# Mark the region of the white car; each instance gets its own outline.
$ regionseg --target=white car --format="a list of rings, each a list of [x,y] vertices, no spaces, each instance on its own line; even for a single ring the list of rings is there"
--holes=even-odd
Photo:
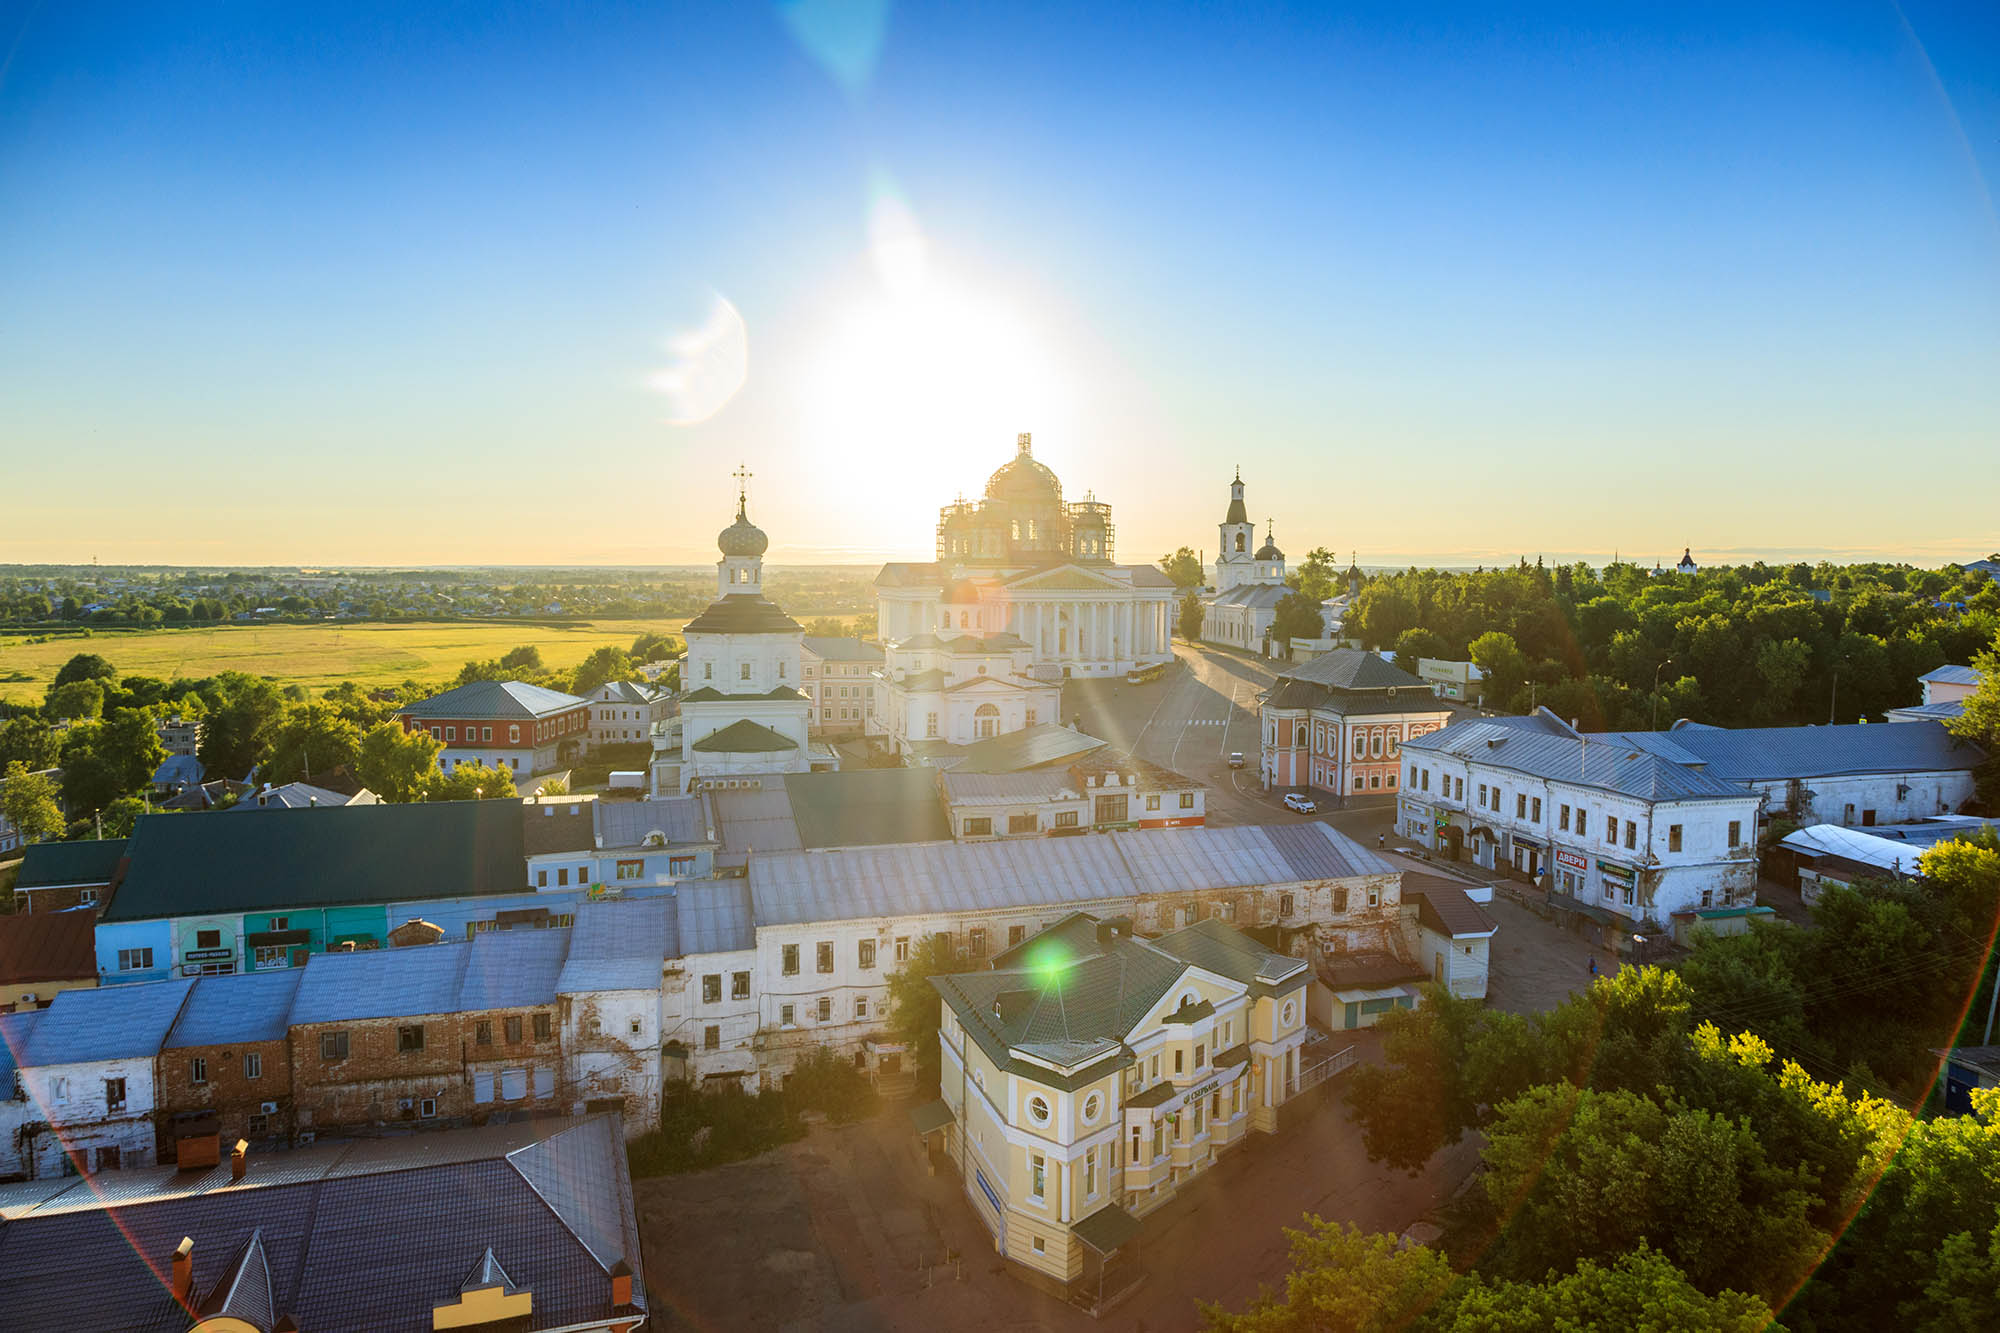
[[[1228,758],[1228,767],[1232,769],[1243,769],[1245,766],[1245,758],[1243,752],[1232,752]]]
[[[1281,802],[1289,809],[1302,814],[1311,814],[1316,813],[1317,809],[1316,803],[1310,798],[1300,793],[1293,792],[1284,794]]]

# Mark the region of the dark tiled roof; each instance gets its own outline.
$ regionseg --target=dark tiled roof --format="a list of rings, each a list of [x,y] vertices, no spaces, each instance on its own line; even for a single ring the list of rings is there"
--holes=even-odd
[[[0,1316],[7,1326],[84,1333],[183,1333],[190,1321],[159,1280],[182,1236],[193,1238],[193,1286],[203,1311],[269,1320],[288,1313],[302,1329],[429,1328],[433,1309],[453,1303],[487,1251],[534,1304],[522,1332],[606,1322],[612,1313],[610,1270],[621,1261],[633,1270],[633,1302],[643,1311],[646,1299],[630,1182],[617,1118],[597,1116],[335,1144],[252,1158],[246,1180],[231,1184],[227,1164],[191,1179],[169,1167],[113,1173],[115,1192],[78,1181],[18,1210],[0,1230]]]
[[[1425,973],[1419,968],[1391,954],[1370,952],[1326,956],[1319,965],[1320,978],[1330,987],[1336,989],[1376,989],[1425,979]]]
[[[520,806],[524,853],[529,856],[579,852],[593,849],[595,844],[596,800],[553,800],[545,798]]]
[[[1343,690],[1359,690],[1405,688],[1431,693],[1429,686],[1419,678],[1372,653],[1346,648],[1336,648],[1302,664],[1285,668],[1280,674],[1282,679],[1301,680]]]
[[[741,719],[694,742],[691,748],[695,751],[706,753],[774,753],[796,749],[796,743],[775,730],[748,719]]]
[[[536,719],[586,705],[586,701],[580,697],[516,681],[476,681],[449,690],[401,709],[400,715],[416,718],[463,718]]]
[[[106,921],[144,920],[192,915],[527,892],[521,806],[511,800],[351,805],[333,809],[267,811],[258,820],[236,820],[222,813],[141,816],[129,844],[131,867],[103,916]]]
[[[87,909],[44,913],[22,913],[0,916],[0,983],[15,984],[60,981],[93,980],[97,974],[95,955],[95,914]]]
[[[16,891],[58,886],[79,885],[103,886],[110,883],[128,842],[124,838],[91,841],[34,843],[25,849],[15,885]]]
[[[744,634],[802,633],[804,628],[762,595],[738,593],[726,596],[712,603],[698,616],[683,627],[683,635],[694,633]]]
[[[923,768],[867,769],[786,775],[783,782],[803,848],[878,845],[951,840],[950,825],[938,795],[936,771]]]

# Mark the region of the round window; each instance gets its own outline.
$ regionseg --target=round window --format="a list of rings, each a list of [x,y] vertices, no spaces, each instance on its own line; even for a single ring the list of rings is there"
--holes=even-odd
[[[1102,1110],[1102,1097],[1096,1093],[1091,1093],[1085,1098],[1082,1108],[1083,1120],[1088,1124],[1093,1124],[1098,1120]]]
[[[1029,1116],[1036,1125],[1044,1125],[1049,1122],[1051,1114],[1049,1103],[1042,1096],[1035,1096],[1030,1099],[1028,1106]]]
[[[1294,1023],[1297,1012],[1295,1002],[1287,1001],[1281,1009],[1281,1023],[1288,1027]]]

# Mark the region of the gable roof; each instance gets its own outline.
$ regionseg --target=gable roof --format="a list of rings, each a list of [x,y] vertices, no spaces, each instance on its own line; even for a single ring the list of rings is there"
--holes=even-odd
[[[1034,726],[961,746],[952,747],[949,755],[957,761],[946,765],[954,771],[968,773],[1006,773],[1064,763],[1103,747],[1107,743],[1058,723],[1041,723]]]
[[[802,645],[824,661],[872,662],[879,663],[884,659],[884,649],[878,644],[857,638],[808,635],[802,639]]]
[[[1003,580],[1004,586],[1013,591],[1126,591],[1131,584],[1073,564],[1064,564],[1050,568],[1031,571]]]
[[[300,781],[244,794],[234,806],[227,807],[230,813],[254,810],[340,807],[362,799],[361,795],[350,795]],[[367,799],[363,803],[372,802],[375,798],[363,789]]]
[[[1974,744],[1954,736],[1935,720],[1902,723],[1730,729],[1702,727],[1675,727],[1666,736],[1715,777],[1739,783],[1854,774],[1968,771],[1979,766],[1987,756]]]
[[[128,846],[132,865],[104,913],[105,921],[132,921],[214,913],[527,893],[521,807],[516,801],[497,800],[341,806],[333,809],[266,811],[258,820],[235,820],[223,812],[141,815]]]
[[[785,775],[783,781],[802,847],[811,848],[950,840],[952,831],[938,795],[936,772],[921,768],[857,769]]]
[[[226,1045],[283,1040],[287,1034],[291,1003],[306,969],[286,968],[231,975],[199,978],[162,1045],[167,1048]]]
[[[622,680],[603,683],[592,694],[592,702],[619,703],[641,706],[649,705],[655,700],[655,691],[643,683]]]
[[[596,839],[599,847],[606,849],[639,847],[654,832],[662,834],[670,845],[709,842],[708,811],[700,794],[665,798],[649,798],[636,801],[594,801]]]
[[[461,977],[456,1008],[462,1012],[531,1007],[555,1004],[559,977],[571,945],[571,931],[566,928],[525,928],[480,932],[473,937]],[[412,952],[408,949],[390,952]]]
[[[464,942],[444,942],[403,948],[312,955],[295,994],[289,1022],[298,1025],[453,1013],[458,1011],[460,987],[472,948]]]
[[[150,779],[154,786],[181,786],[199,783],[206,770],[196,756],[184,754],[170,755],[159,765]]]
[[[1284,668],[1279,674],[1279,680],[1298,680],[1327,686],[1339,690],[1410,689],[1432,694],[1430,687],[1425,681],[1372,653],[1348,648],[1337,648],[1316,656],[1306,663]]]
[[[660,990],[665,959],[680,956],[675,895],[652,898],[578,903],[571,932],[571,946],[556,981],[555,990],[562,994],[607,990]]]
[[[1406,872],[1401,883],[1405,900],[1415,897],[1418,902],[1420,923],[1434,932],[1452,938],[1491,937],[1497,930],[1497,923],[1469,896],[1461,885],[1437,876]]]
[[[1259,609],[1275,609],[1277,603],[1292,592],[1291,588],[1281,584],[1249,584],[1234,586],[1215,595],[1210,601],[1211,606]]]
[[[1437,731],[1402,742],[1404,752],[1433,752],[1539,778],[1653,800],[1748,799],[1754,795],[1740,785],[1658,754],[1648,740],[1611,733],[1585,737],[1532,724],[1533,718],[1508,721],[1482,719],[1453,723]]]
[[[104,886],[110,883],[127,846],[126,838],[67,842],[43,842],[30,844],[25,849],[14,887],[16,891],[65,886]]]
[[[943,579],[942,566],[935,562],[890,562],[884,564],[874,581],[876,587],[921,587],[941,586]]]
[[[17,1055],[20,1065],[32,1067],[156,1056],[193,986],[193,980],[174,980],[61,991],[34,1029],[25,1050]]]
[[[1982,672],[1968,665],[1947,664],[1939,667],[1919,677],[1919,681],[1977,686],[1983,679]]]
[[[87,910],[37,913],[23,912],[0,916],[0,984],[11,985],[49,981],[95,980],[97,976],[95,949],[95,915]]]
[[[692,744],[692,750],[705,753],[776,753],[799,748],[794,741],[769,727],[745,718],[711,733]]]
[[[524,855],[529,856],[574,853],[593,849],[595,845],[596,807],[600,802],[594,797],[573,797],[569,798],[543,798],[520,804]]]
[[[414,718],[459,719],[463,718],[536,719],[585,705],[587,701],[577,696],[517,681],[474,681],[409,705],[400,710],[398,715]]]

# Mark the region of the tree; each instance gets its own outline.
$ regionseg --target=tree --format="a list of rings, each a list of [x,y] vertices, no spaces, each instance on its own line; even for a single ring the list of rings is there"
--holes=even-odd
[[[435,759],[443,743],[427,731],[419,729],[406,732],[396,721],[385,721],[369,731],[361,741],[355,767],[356,777],[383,801],[398,803],[415,802],[440,776]]]
[[[78,679],[52,687],[48,693],[45,711],[50,718],[56,720],[88,720],[98,718],[103,711],[104,693],[103,683],[95,679]]]
[[[504,670],[510,672],[537,674],[546,670],[539,648],[533,645],[522,645],[510,650],[499,659],[499,665]]]
[[[1417,663],[1423,659],[1449,660],[1450,648],[1442,636],[1428,629],[1417,627],[1405,631],[1396,637],[1393,646],[1396,662],[1405,669],[1414,673]]]
[[[100,655],[88,653],[79,653],[70,658],[58,671],[51,684],[52,689],[77,681],[94,680],[107,683],[115,681],[119,673],[112,663]]]
[[[1282,1296],[1264,1291],[1246,1313],[1231,1315],[1217,1306],[1202,1306],[1204,1328],[1222,1333],[1394,1333],[1398,1330],[1432,1327],[1428,1319],[1460,1279],[1444,1256],[1423,1246],[1399,1246],[1394,1235],[1362,1233],[1360,1229],[1307,1215],[1304,1229],[1285,1228],[1291,1263]]]
[[[1171,578],[1177,588],[1186,589],[1202,587],[1206,580],[1201,562],[1195,551],[1183,545],[1170,555],[1163,556],[1159,563],[1160,570]]]
[[[1440,987],[1426,986],[1421,1003],[1414,1009],[1399,1009],[1383,1015],[1375,1030],[1381,1041],[1384,1060],[1359,1065],[1349,1077],[1346,1096],[1350,1113],[1361,1128],[1368,1157],[1416,1174],[1440,1147],[1456,1142],[1475,1119],[1475,1104],[1466,1077],[1466,1052],[1487,1013],[1482,1003],[1457,997]]]
[[[319,701],[290,709],[272,737],[270,758],[265,765],[265,775],[276,784],[310,778],[314,772],[323,774],[342,766],[353,767],[360,753],[361,729],[336,706]]]
[[[912,1052],[916,1084],[921,1095],[932,1095],[938,1091],[941,1068],[939,1031],[942,1015],[942,1000],[930,978],[960,971],[949,938],[932,935],[917,940],[909,956],[889,975],[887,984],[889,1008],[886,1026],[892,1038]]]
[[[429,798],[439,800],[512,799],[517,796],[512,770],[505,766],[490,768],[482,763],[460,763],[448,774],[440,774],[431,789]]]
[[[98,728],[95,748],[99,755],[114,765],[121,794],[135,794],[149,785],[155,773],[168,757],[164,745],[160,742],[154,717],[147,709],[125,708],[114,713]]]
[[[1274,610],[1270,636],[1275,644],[1285,646],[1294,638],[1315,640],[1323,637],[1325,629],[1323,617],[1319,601],[1301,592],[1293,591],[1280,599]]]
[[[633,672],[633,666],[626,654],[615,646],[605,645],[592,651],[577,668],[572,681],[571,692],[580,695],[586,695],[604,684],[628,678]]]
[[[1507,707],[1527,678],[1528,661],[1510,634],[1497,631],[1490,631],[1471,640],[1468,650],[1469,659],[1484,672],[1486,697],[1498,706]]]
[[[65,829],[65,821],[57,799],[58,789],[56,782],[44,773],[32,771],[18,759],[5,766],[4,786],[0,786],[0,811],[27,842],[37,842],[58,836]]]
[[[130,837],[139,818],[150,810],[143,798],[133,796],[123,796],[112,801],[103,809],[100,823],[102,837],[109,839]]]
[[[1289,585],[1316,603],[1323,602],[1337,593],[1339,573],[1336,555],[1321,546],[1310,552],[1287,579]]]
[[[28,714],[0,721],[0,768],[18,761],[31,771],[52,768],[57,761],[59,746],[56,731],[41,719]]]
[[[1979,745],[1988,757],[1977,771],[1978,793],[1981,803],[1989,812],[2000,810],[2000,635],[1996,635],[1991,647],[1973,657],[1971,665],[1982,674],[1981,683],[1963,701],[1961,715],[1947,723],[1948,729],[1955,735]]]
[[[272,740],[286,713],[286,701],[272,682],[237,672],[224,672],[213,680],[199,756],[211,776],[243,778],[268,757]]]
[[[637,636],[628,654],[634,662],[647,663],[669,659],[678,653],[680,646],[678,641],[666,634],[647,632]]]
[[[1178,612],[1178,629],[1184,640],[1193,644],[1201,639],[1206,606],[1197,592],[1188,592],[1180,600]]]

